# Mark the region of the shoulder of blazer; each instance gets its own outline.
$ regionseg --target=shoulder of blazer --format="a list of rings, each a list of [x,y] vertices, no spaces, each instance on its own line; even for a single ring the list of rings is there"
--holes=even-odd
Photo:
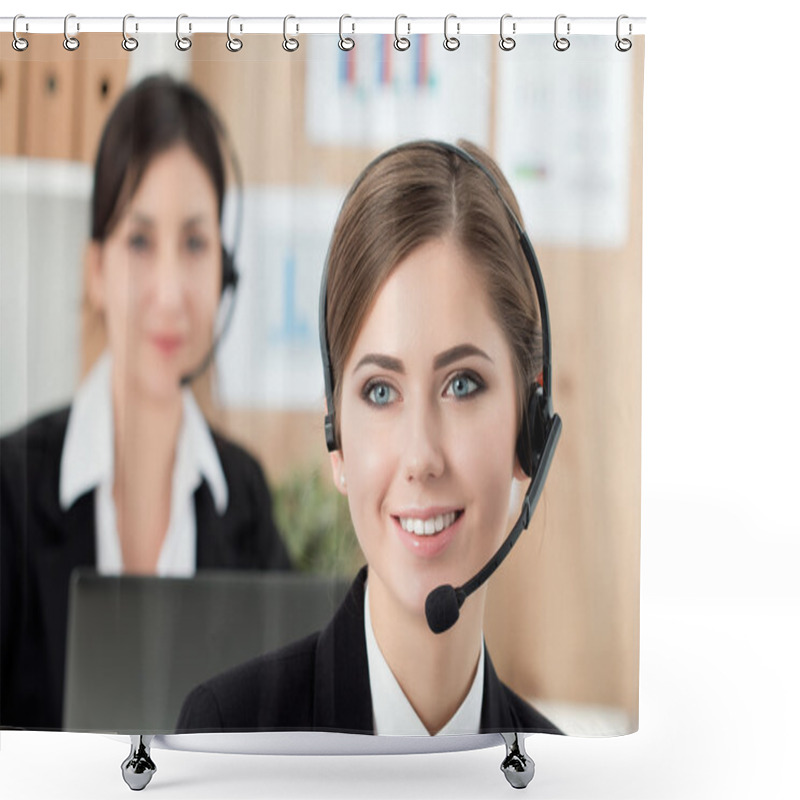
[[[52,520],[58,519],[63,513],[59,504],[59,487],[61,456],[71,407],[67,406],[38,417],[20,428],[0,438],[0,504],[10,511],[8,506],[17,507],[23,502],[29,507],[47,515]]]
[[[24,452],[41,455],[48,455],[57,450],[59,457],[62,449],[71,406],[66,406],[42,415],[0,438],[0,450],[4,458],[18,456]]]
[[[223,730],[227,731],[326,730],[373,733],[372,711],[363,628],[363,589],[366,572],[364,568],[358,575],[345,599],[325,629],[275,651],[250,660],[205,682],[193,690],[184,702],[176,728],[177,732]]]
[[[217,451],[228,488],[228,506],[222,517],[218,516],[207,484],[204,480],[195,496],[198,543],[197,556],[197,568],[291,569],[291,563],[287,550],[274,522],[272,497],[263,471],[255,457],[244,448],[211,428],[212,438]]]
[[[266,483],[264,471],[256,458],[246,449],[225,436],[214,428],[210,428],[211,433],[230,491],[243,483],[249,487]]]
[[[499,732],[562,733],[555,725],[526,701],[501,682],[495,671],[487,649],[485,653],[484,693],[481,717],[481,733]]]
[[[176,727],[176,732],[229,731],[311,730],[313,718],[313,696],[315,655],[319,631],[276,651],[251,659],[208,680],[193,689],[184,701]]]

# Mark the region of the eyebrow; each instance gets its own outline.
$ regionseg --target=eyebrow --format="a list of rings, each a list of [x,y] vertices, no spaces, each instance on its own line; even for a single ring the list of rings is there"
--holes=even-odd
[[[437,355],[433,361],[434,370],[439,370],[457,361],[470,356],[476,356],[481,357],[493,363],[489,355],[475,345],[464,343],[455,346]],[[362,357],[354,368],[353,374],[363,366],[371,364],[386,370],[401,374],[405,374],[403,362],[397,358],[383,354],[371,353]]]
[[[464,343],[455,346],[437,355],[434,360],[434,369],[439,370],[457,361],[470,356],[477,356],[485,359],[492,363],[493,361],[488,354],[476,346],[468,343]]]
[[[155,218],[146,215],[136,211],[132,216],[132,219],[134,223],[148,227],[154,227],[155,223]],[[182,227],[185,229],[191,228],[197,225],[201,225],[207,218],[206,214],[201,213],[189,218],[183,222]]]

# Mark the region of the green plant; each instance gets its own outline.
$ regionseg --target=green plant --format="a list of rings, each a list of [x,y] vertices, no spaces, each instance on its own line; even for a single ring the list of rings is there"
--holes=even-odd
[[[346,499],[323,476],[319,467],[298,469],[287,479],[273,489],[275,519],[287,545],[292,560],[297,568],[304,571],[351,577],[364,562],[353,528]]]

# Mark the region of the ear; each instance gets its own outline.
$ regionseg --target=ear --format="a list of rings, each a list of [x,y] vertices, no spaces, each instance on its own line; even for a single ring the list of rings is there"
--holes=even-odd
[[[515,453],[513,476],[514,478],[522,482],[529,480],[529,477],[524,470],[521,465],[518,457]]]
[[[347,489],[343,457],[340,450],[336,450],[329,454],[331,462],[333,478],[336,489],[343,495],[347,497]]]
[[[93,307],[100,311],[105,311],[105,289],[102,262],[102,245],[92,239],[87,246],[85,251],[84,262],[86,294]]]

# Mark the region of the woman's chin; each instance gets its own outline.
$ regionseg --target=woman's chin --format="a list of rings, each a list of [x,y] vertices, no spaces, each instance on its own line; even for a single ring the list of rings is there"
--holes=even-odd
[[[140,384],[143,396],[155,403],[174,401],[182,389],[181,380],[183,374],[172,366],[169,369],[154,367],[143,375]]]

